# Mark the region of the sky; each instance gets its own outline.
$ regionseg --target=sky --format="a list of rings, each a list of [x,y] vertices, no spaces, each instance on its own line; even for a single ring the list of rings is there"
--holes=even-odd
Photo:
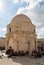
[[[0,37],[6,37],[7,29],[7,25],[11,22],[12,18],[18,14],[22,14],[21,13],[26,15],[31,19],[32,23],[36,26],[36,30],[37,38],[44,38],[44,0],[0,0]]]

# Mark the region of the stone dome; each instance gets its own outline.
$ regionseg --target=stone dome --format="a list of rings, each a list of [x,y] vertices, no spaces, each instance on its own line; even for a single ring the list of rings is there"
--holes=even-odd
[[[11,21],[11,23],[14,22],[14,23],[17,22],[27,22],[32,24],[32,23],[28,16],[27,16],[23,14],[18,14],[20,15],[16,15]]]
[[[17,30],[24,31],[29,31],[33,32],[35,30],[35,26],[31,21],[29,17],[23,14],[18,14],[20,15],[17,15],[13,18],[8,26],[8,28],[11,28],[12,30],[13,31],[17,29]]]

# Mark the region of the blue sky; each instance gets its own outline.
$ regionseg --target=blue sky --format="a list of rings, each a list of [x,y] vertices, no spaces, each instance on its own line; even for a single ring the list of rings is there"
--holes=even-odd
[[[32,23],[36,25],[36,33],[38,38],[44,38],[44,0],[0,0],[0,37],[5,37],[6,32],[7,34],[7,28],[6,30],[7,26],[6,28],[7,24],[9,24],[12,18],[16,15],[22,13],[28,16],[32,21]]]

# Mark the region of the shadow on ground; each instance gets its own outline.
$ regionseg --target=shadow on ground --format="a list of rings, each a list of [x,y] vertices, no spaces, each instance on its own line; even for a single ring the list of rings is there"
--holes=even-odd
[[[11,59],[13,60],[11,61],[18,63],[18,65],[39,65],[37,64],[41,65],[44,65],[44,58],[36,58],[35,60],[35,58],[23,57],[16,57]]]

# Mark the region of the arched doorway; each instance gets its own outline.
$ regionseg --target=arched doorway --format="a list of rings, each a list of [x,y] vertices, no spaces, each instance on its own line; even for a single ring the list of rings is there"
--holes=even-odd
[[[9,48],[11,46],[14,51],[17,51],[17,41],[15,40],[11,37],[10,39],[9,37]]]
[[[27,36],[23,34],[24,35],[20,35],[18,39],[18,46],[17,44],[18,48],[18,51],[24,51],[24,52],[28,51],[29,53],[30,49],[30,41],[28,37],[29,36]]]
[[[21,37],[21,39],[19,41],[18,46],[18,50],[23,51],[28,51],[28,46],[27,39],[25,37]]]

